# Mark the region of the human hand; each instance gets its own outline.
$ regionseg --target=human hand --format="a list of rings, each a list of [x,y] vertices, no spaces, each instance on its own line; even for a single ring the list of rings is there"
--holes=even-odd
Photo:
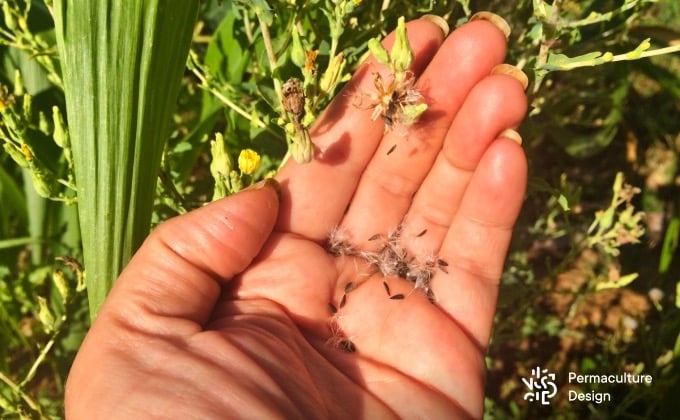
[[[256,418],[436,418],[481,417],[483,405],[484,356],[495,310],[498,285],[514,222],[521,206],[526,182],[526,160],[514,132],[505,130],[519,125],[527,109],[523,84],[493,69],[505,59],[506,41],[503,33],[486,18],[467,23],[446,37],[432,20],[421,19],[408,23],[408,34],[416,56],[412,71],[418,76],[417,86],[430,107],[417,124],[407,128],[407,137],[397,129],[385,133],[381,124],[370,120],[370,111],[353,106],[354,94],[372,89],[374,65],[365,65],[310,130],[318,153],[310,164],[287,163],[277,177],[281,187],[280,201],[270,181],[161,224],[144,243],[116,283],[82,345],[68,379],[65,404],[67,417]],[[337,225],[355,249],[374,250],[378,243],[368,239],[401,226],[400,243],[413,256],[434,255],[449,264],[430,279],[435,303],[406,280],[377,273],[358,255],[333,256],[324,249],[325,238]],[[382,282],[388,283],[391,295],[404,295],[404,299],[388,299]],[[333,316],[328,303],[340,309]],[[348,282],[356,287],[345,294]]]

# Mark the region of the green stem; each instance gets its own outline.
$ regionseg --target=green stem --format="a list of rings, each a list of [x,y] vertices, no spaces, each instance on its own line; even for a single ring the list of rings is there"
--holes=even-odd
[[[642,52],[639,56],[638,56],[633,59],[644,58],[662,55],[669,54],[680,51],[680,44],[674,45],[667,47]],[[631,60],[628,54],[618,54],[620,55],[615,55],[612,59],[613,62]]]
[[[24,392],[18,384],[17,384],[10,378],[0,371],[0,380],[10,387],[11,390],[17,395],[33,410],[38,413],[42,414],[40,407],[29,395]]]
[[[278,61],[273,49],[271,38],[268,28],[261,15],[257,12],[257,17],[262,35],[267,56],[270,68],[270,72],[273,74],[278,65]],[[274,77],[272,77],[273,82],[275,91],[279,100],[279,106],[281,109],[283,100],[282,86],[280,80]]]

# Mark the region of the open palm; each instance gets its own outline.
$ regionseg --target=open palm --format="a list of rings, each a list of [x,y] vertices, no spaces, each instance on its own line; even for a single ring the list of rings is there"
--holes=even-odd
[[[484,357],[495,309],[498,283],[514,223],[522,201],[526,180],[526,161],[513,133],[504,130],[518,125],[527,109],[522,85],[507,67],[495,67],[505,59],[505,35],[487,20],[474,20],[447,36],[429,19],[410,22],[407,31],[416,56],[413,71],[429,108],[416,125],[384,131],[382,124],[371,120],[371,111],[354,106],[356,94],[373,89],[373,72],[382,70],[377,64],[366,63],[311,129],[317,155],[310,164],[287,163],[278,176],[282,197],[265,183],[162,224],[145,242],[117,282],[85,340],[69,376],[66,399],[67,416],[74,418],[153,416],[165,418],[297,418],[416,417],[441,418],[482,416]],[[446,261],[430,280],[435,303],[406,279],[382,276],[359,255],[331,255],[323,245],[335,227],[355,250],[374,251],[389,233],[400,227],[400,243],[410,256]]]

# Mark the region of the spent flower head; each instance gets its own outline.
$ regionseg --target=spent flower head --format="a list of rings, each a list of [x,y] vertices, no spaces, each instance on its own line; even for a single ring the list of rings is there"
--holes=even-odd
[[[366,98],[369,102],[366,107],[373,110],[371,117],[374,121],[379,117],[384,121],[386,131],[390,130],[395,124],[409,126],[416,122],[427,109],[427,104],[422,102],[423,96],[415,87],[416,78],[413,73],[409,70],[414,58],[414,53],[409,42],[404,18],[400,17],[395,34],[395,41],[389,53],[378,38],[371,39],[368,44],[369,50],[378,62],[388,67],[391,73],[388,81],[384,80],[382,75],[377,72],[374,73],[374,91],[362,94],[359,100]],[[362,107],[361,102],[357,106]]]

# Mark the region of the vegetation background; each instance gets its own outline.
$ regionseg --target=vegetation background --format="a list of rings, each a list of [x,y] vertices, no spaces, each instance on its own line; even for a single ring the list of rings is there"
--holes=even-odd
[[[0,152],[0,410],[3,418],[59,418],[63,416],[63,386],[72,360],[108,283],[95,280],[112,276],[101,265],[117,271],[142,236],[157,223],[272,174],[284,159],[300,157],[298,137],[281,105],[282,85],[290,76],[301,78],[308,98],[304,124],[310,124],[366,55],[368,41],[394,29],[400,16],[412,19],[428,12],[445,17],[453,29],[476,11],[490,10],[504,17],[512,27],[507,62],[521,67],[529,76],[530,114],[520,129],[530,164],[530,186],[502,279],[497,318],[488,357],[487,418],[675,418],[680,410],[680,198],[680,56],[680,4],[674,1],[612,0],[413,1],[409,0],[208,1],[194,4],[199,19],[185,22],[189,59],[139,54],[142,63],[179,63],[182,84],[167,80],[179,94],[168,107],[160,97],[144,108],[122,108],[141,124],[172,124],[160,140],[129,159],[137,163],[152,155],[158,162],[158,177],[153,170],[142,180],[106,178],[99,187],[121,192],[116,183],[150,186],[130,208],[149,207],[128,243],[120,231],[102,244],[122,244],[116,262],[98,263],[83,254],[88,231],[99,235],[96,217],[78,219],[76,197],[87,181],[73,179],[79,156],[86,154],[79,129],[92,121],[114,118],[91,104],[65,111],[66,101],[89,94],[73,81],[97,79],[102,67],[75,66],[72,54],[79,49],[62,40],[64,28],[53,12],[63,1],[4,0],[0,28],[0,136],[4,152]],[[524,382],[536,366],[555,373],[558,392],[547,406],[526,400],[528,389]],[[593,385],[568,383],[568,371],[584,374],[642,373],[654,376],[649,385]],[[611,393],[612,403],[569,402],[569,391]],[[93,103],[117,107],[112,91],[100,90]],[[131,74],[123,72],[104,82],[122,87]],[[113,48],[129,35],[117,33],[108,47]],[[147,87],[152,94],[162,90],[151,77]],[[86,295],[83,262],[87,272],[90,306]],[[182,38],[179,34],[159,32],[153,36]],[[83,27],[75,30],[96,31],[102,28]],[[176,3],[161,0],[170,10]]]

